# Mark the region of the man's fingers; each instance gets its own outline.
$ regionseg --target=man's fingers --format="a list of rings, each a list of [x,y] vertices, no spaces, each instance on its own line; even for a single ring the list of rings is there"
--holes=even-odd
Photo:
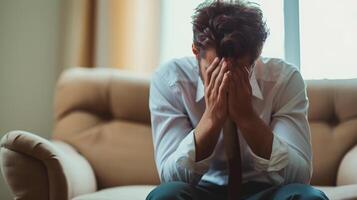
[[[244,68],[240,69],[239,72],[241,78],[240,83],[244,89],[247,89],[250,95],[252,92],[252,90],[249,79],[249,72],[245,66]]]
[[[222,65],[219,73],[215,81],[214,89],[218,91],[223,79],[225,74],[228,70],[227,62],[224,61]]]
[[[212,73],[211,76],[208,86],[211,89],[213,89],[216,79],[221,69],[221,67],[224,61],[224,59],[221,59],[221,60]]]
[[[212,73],[218,64],[220,60],[219,59],[217,56],[213,61],[206,69],[205,74],[206,74],[205,81],[205,86],[207,87],[209,84],[211,77]]]
[[[226,96],[230,85],[231,74],[229,70],[228,72],[226,72],[224,73],[222,82],[219,87],[219,96],[224,97],[225,94]]]
[[[248,66],[247,68],[246,83],[247,83],[250,94],[252,94],[252,88],[250,82],[250,71],[248,70]]]
[[[242,68],[244,69],[242,70],[244,75],[244,79],[249,82],[249,77],[250,79],[249,74],[249,70],[247,66]]]
[[[235,79],[236,76],[234,70],[232,71],[230,71],[230,79],[229,86],[229,90],[231,93],[234,89],[235,81],[236,77]]]

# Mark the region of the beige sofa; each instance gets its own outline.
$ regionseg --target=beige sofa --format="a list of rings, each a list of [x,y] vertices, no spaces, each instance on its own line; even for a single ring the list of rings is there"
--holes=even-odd
[[[64,72],[57,84],[55,100],[55,127],[50,141],[25,131],[13,131],[6,134],[1,141],[1,170],[16,199],[37,199],[63,200],[67,199],[84,200],[104,199],[109,200],[142,200],[159,182],[154,162],[149,110],[148,106],[149,84],[150,80],[148,76],[140,76],[117,70],[104,68],[89,69],[81,68],[74,68]],[[314,156],[314,169],[312,184],[320,187],[332,199],[357,199],[357,79],[350,80],[323,80],[307,81],[310,104],[309,118],[311,127]]]

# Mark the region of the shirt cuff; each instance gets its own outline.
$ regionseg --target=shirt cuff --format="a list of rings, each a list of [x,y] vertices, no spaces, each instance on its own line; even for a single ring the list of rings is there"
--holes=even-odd
[[[257,155],[249,148],[249,153],[251,154],[253,161],[253,163],[255,170],[260,171],[272,172],[273,171],[278,171],[284,168],[288,165],[289,160],[288,155],[289,154],[288,149],[288,144],[281,140],[278,136],[274,135],[273,140],[272,148],[272,152],[269,160],[261,157]]]
[[[207,158],[202,160],[198,162],[195,162],[196,158],[195,137],[195,129],[194,129],[183,139],[177,149],[178,154],[179,154],[176,160],[176,164],[181,168],[187,168],[194,171],[194,173],[199,174],[203,174],[208,171],[211,161],[213,157],[213,153]]]

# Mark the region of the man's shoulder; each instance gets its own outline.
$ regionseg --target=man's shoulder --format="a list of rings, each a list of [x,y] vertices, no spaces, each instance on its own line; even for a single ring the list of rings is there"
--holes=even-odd
[[[256,68],[256,73],[257,79],[261,79],[267,81],[278,81],[284,79],[286,79],[293,74],[293,73],[298,72],[298,68],[292,64],[285,61],[283,59],[277,58],[260,57],[260,58],[257,63]]]
[[[196,60],[195,57],[183,57],[179,58],[175,58],[165,62],[160,65],[155,71],[153,75],[154,80],[155,79],[159,79],[164,80],[170,85],[172,85],[181,82],[192,82],[197,81],[198,73],[198,65]]]

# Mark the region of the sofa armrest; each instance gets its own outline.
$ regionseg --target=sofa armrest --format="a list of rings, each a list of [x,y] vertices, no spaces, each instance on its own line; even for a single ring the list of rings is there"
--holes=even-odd
[[[0,143],[1,159],[1,170],[8,184],[13,192],[15,199],[42,199],[59,200],[70,199],[75,196],[96,191],[96,183],[94,173],[87,161],[82,157],[72,148],[68,145],[62,142],[56,141],[52,142],[33,134],[23,131],[11,131],[2,138]],[[80,180],[85,184],[78,184]]]
[[[357,184],[357,170],[356,172],[357,164],[357,145],[349,151],[344,157],[341,162],[337,173],[337,180],[336,184],[337,186],[344,185]]]
[[[91,193],[97,191],[97,184],[95,175],[93,170],[91,166],[87,160],[81,155],[70,145],[64,142],[57,140],[52,141],[55,146],[62,150],[65,155],[62,163],[65,170],[65,173],[69,183],[69,194],[70,198],[72,198],[80,195],[85,194]]]

